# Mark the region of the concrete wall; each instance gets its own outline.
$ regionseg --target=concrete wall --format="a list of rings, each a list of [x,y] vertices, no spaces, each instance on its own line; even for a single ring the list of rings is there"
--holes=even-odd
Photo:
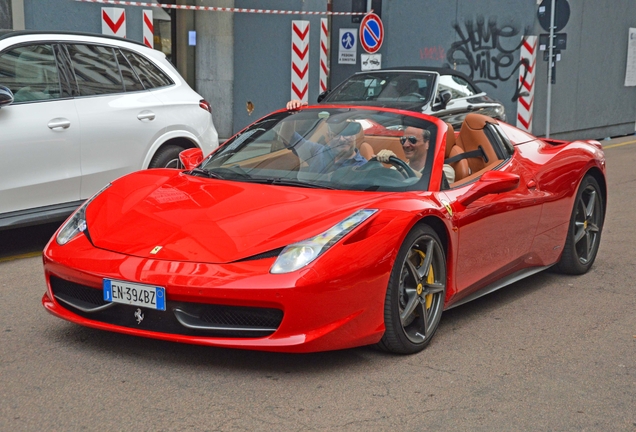
[[[569,22],[561,32],[568,33],[567,48],[562,53],[562,60],[557,62],[556,83],[552,88],[550,130],[550,136],[564,139],[587,138],[600,138],[634,133],[636,120],[636,87],[624,87],[626,68],[628,36],[629,28],[636,28],[636,3],[632,0],[613,0],[609,2],[601,2],[594,0],[569,0],[571,12]],[[543,134],[546,128],[547,84],[547,62],[539,59],[537,73],[538,92],[535,101],[535,133]],[[544,31],[537,23],[535,30],[537,34]]]
[[[518,88],[519,45],[522,35],[545,33],[537,21],[538,0],[382,0],[382,15],[385,31],[385,41],[380,51],[383,67],[402,66],[451,66],[473,77],[485,91],[505,104],[510,123],[515,123]],[[310,20],[309,99],[312,104],[318,96],[320,15],[285,15],[196,11],[191,26],[197,30],[197,46],[186,48],[187,64],[194,63],[196,72],[179,69],[187,77],[192,77],[194,88],[212,103],[214,120],[221,137],[225,139],[251,122],[276,109],[282,108],[291,96],[291,20]],[[567,47],[557,65],[556,85],[552,86],[550,133],[555,138],[600,138],[634,133],[636,118],[636,87],[624,87],[629,27],[636,27],[636,2],[632,0],[614,0],[607,2],[592,0],[569,0],[571,15],[568,23],[562,31],[568,34]],[[26,29],[101,32],[100,10],[103,5],[65,0],[23,0]],[[326,11],[329,3],[324,0],[180,0],[180,4],[285,10]],[[360,28],[347,16],[332,16],[331,21],[331,88],[360,68],[360,55],[364,52],[358,44],[357,65],[338,65],[339,28]],[[547,123],[547,65],[540,52],[537,59],[533,133],[539,135],[545,134]],[[142,41],[142,7],[127,7],[127,38]],[[333,12],[350,12],[352,0],[332,0]],[[183,41],[189,29],[181,27],[177,37]],[[254,111],[250,116],[245,108],[248,101],[253,103]],[[5,11],[13,0],[0,0]]]
[[[0,29],[13,29],[12,23],[12,19],[11,0],[0,0]]]
[[[515,125],[518,90],[519,44],[521,35],[537,35],[547,32],[540,27],[537,17],[538,2],[534,0],[509,1],[504,0],[383,0],[382,16],[385,32],[385,40],[381,49],[383,67],[400,66],[452,66],[470,76],[487,92],[505,104],[509,122]],[[567,49],[562,52],[562,60],[557,63],[556,84],[552,86],[550,136],[563,139],[596,138],[634,133],[636,118],[636,87],[624,87],[627,51],[628,28],[636,26],[636,3],[632,0],[613,0],[609,2],[599,2],[595,0],[569,0],[570,18],[562,32],[568,33]],[[539,51],[537,58],[533,132],[538,135],[545,135],[547,123],[547,65]],[[332,84],[337,84],[352,73],[361,69],[359,63],[354,66],[337,64],[338,39],[332,37]],[[332,34],[337,36],[339,27],[359,27],[346,17],[334,17]],[[334,11],[351,11],[350,1],[334,2]],[[358,45],[358,59],[363,50]]]
[[[197,31],[196,62],[196,79],[194,88],[212,104],[214,123],[221,138],[229,138],[233,133],[233,120],[236,97],[233,93],[236,79],[234,60],[236,52],[242,50],[236,50],[234,30],[236,13],[203,11],[195,13],[195,23]],[[234,0],[215,0],[210,6],[233,8],[235,4]]]
[[[382,67],[410,66],[455,68],[469,76],[485,91],[503,103],[510,118],[514,121],[516,115],[519,50],[522,35],[531,33],[536,17],[536,2],[532,0],[516,1],[513,8],[509,0],[384,0],[382,6],[382,17],[385,33],[385,40],[379,52],[382,56]],[[337,65],[337,57],[332,56],[332,83],[337,84],[352,73],[360,70],[359,55],[365,52],[358,43],[358,65]],[[351,17],[334,17],[333,35],[338,35],[338,27],[359,28],[358,24],[351,24]],[[351,11],[351,6],[341,2],[335,4],[339,11]],[[331,51],[337,55],[339,40],[332,38]]]
[[[319,65],[320,15],[290,15],[243,13],[234,13],[234,49],[233,128],[234,132],[274,110],[282,108],[291,97],[291,44],[292,20],[306,20],[310,22],[309,46],[309,101],[315,101],[319,90]],[[236,0],[236,7],[281,10],[326,11],[326,0],[316,0]],[[250,116],[245,107],[249,100],[254,104],[254,110]]]
[[[485,91],[503,102],[512,120],[516,115],[517,85],[521,36],[532,31],[536,18],[536,0],[518,1],[512,9],[508,0],[384,0],[382,4],[382,16],[385,32],[385,40],[379,52],[382,56],[382,66],[451,66],[473,77]],[[319,36],[320,16],[306,15],[276,15],[236,13],[234,17],[234,83],[233,132],[237,131],[252,121],[273,110],[281,108],[290,97],[291,63],[291,20],[310,20],[309,101],[314,104],[319,93]],[[357,65],[338,64],[339,30],[343,28],[358,30],[360,24],[352,22],[352,16],[330,16],[331,39],[330,48],[330,87],[332,88],[353,73],[360,71],[360,55],[365,52],[357,41]],[[236,7],[288,10],[326,11],[325,0],[297,2],[292,0],[242,1],[236,0]],[[333,12],[351,12],[352,0],[333,0]],[[251,116],[246,113],[246,101],[252,101],[255,108]],[[484,11],[498,11],[491,15]]]
[[[126,9],[126,26],[127,38],[137,41],[142,42],[142,7],[117,6],[102,4],[77,2],[72,0],[24,0],[25,29],[32,30],[75,31],[101,33],[101,7],[117,7]]]

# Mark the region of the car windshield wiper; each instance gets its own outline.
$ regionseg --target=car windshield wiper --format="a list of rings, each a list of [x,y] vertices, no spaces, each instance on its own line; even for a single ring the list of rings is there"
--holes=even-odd
[[[221,176],[216,173],[203,169],[199,168],[194,168],[188,171],[185,171],[186,174],[196,176],[210,178],[219,179],[223,179],[225,178]]]
[[[216,178],[230,179],[233,180],[237,180],[251,179],[252,177],[243,168],[238,165],[234,165],[230,167],[217,167],[210,169],[210,173],[219,177]]]
[[[328,189],[336,189],[334,188],[323,184],[319,184],[311,183],[299,180],[292,179],[278,178],[272,178],[268,179],[262,179],[262,182],[267,184],[288,186],[303,187],[307,188]]]

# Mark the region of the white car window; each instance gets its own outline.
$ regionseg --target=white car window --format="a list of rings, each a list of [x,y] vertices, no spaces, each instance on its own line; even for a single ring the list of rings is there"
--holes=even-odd
[[[52,45],[31,45],[18,47],[0,54],[0,82],[11,89],[14,95],[14,103],[39,101],[59,98],[61,93],[58,70],[56,66]]]
[[[67,47],[72,61],[80,96],[88,96],[106,94],[120,93],[124,92],[123,82],[113,48],[104,46],[94,45],[70,44]]]
[[[174,84],[170,78],[156,66],[142,56],[127,50],[122,50],[125,54],[131,65],[146,89],[162,87],[168,86]]]
[[[117,58],[119,66],[123,79],[126,92],[137,91],[145,90],[143,85],[126,58],[120,50],[116,50]]]

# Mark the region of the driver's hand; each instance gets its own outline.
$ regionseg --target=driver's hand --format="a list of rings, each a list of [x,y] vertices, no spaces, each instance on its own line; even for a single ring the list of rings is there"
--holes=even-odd
[[[380,162],[384,163],[388,163],[391,156],[396,157],[396,155],[393,151],[386,149],[382,149],[376,156],[377,160]]]
[[[286,106],[287,110],[292,110],[299,109],[300,107],[308,105],[307,103],[297,99],[293,99],[288,102]]]

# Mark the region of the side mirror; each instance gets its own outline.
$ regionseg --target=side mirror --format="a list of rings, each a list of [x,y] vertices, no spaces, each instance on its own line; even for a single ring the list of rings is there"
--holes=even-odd
[[[9,88],[4,86],[0,86],[0,107],[7,105],[9,105],[14,102],[14,96],[10,89]]]
[[[442,109],[447,107],[448,102],[452,99],[452,95],[450,91],[448,90],[442,90],[440,93],[440,101],[442,108]]]
[[[185,170],[190,170],[194,168],[198,165],[203,161],[203,151],[199,148],[190,148],[185,150],[184,150],[179,153],[179,159]]]
[[[322,92],[318,95],[317,99],[317,103],[319,103],[323,100],[324,100],[327,95],[328,95],[329,91],[328,90],[323,92]]]
[[[518,175],[499,171],[488,171],[482,175],[480,179],[464,194],[458,197],[457,202],[465,207],[480,198],[486,195],[507,192],[516,189],[519,185],[520,179]]]

